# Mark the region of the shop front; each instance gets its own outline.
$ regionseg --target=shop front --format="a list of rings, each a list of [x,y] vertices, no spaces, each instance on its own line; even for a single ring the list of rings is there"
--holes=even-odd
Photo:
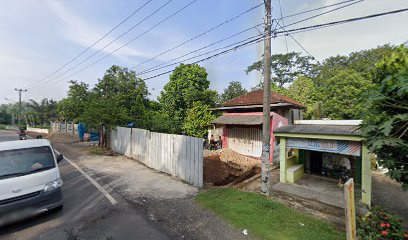
[[[337,122],[338,125],[330,125],[328,121],[323,124],[296,124],[279,128],[274,131],[275,135],[280,141],[280,183],[296,183],[306,175],[312,175],[334,180],[340,186],[350,178],[353,178],[361,192],[361,200],[364,205],[371,206],[371,165],[367,148],[363,142],[363,139],[357,126],[353,125],[341,125]],[[347,124],[347,120],[340,123]]]

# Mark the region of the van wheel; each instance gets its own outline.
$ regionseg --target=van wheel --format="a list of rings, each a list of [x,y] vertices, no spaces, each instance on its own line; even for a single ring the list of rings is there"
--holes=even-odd
[[[63,209],[63,204],[62,204],[58,206],[50,210],[50,211],[54,212],[59,211]]]

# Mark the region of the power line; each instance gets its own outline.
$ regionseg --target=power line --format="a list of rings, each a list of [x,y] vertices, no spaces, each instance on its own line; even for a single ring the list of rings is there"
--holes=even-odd
[[[294,40],[303,50],[304,51],[311,57],[314,59],[316,59],[313,55],[309,54],[311,53],[305,49],[292,35],[286,32],[286,29],[278,23],[277,24],[285,31],[286,35],[285,33],[285,40],[287,35],[293,39],[291,40]]]
[[[207,61],[213,58],[235,51],[244,47],[252,45],[258,43],[262,40],[264,39],[264,37],[260,37],[249,41],[247,41],[241,44],[223,51],[213,55],[207,57],[196,61],[189,64],[195,64],[200,62]],[[146,78],[144,78],[145,81],[151,79],[164,75],[170,73],[174,71],[174,69]]]
[[[346,23],[361,20],[371,18],[398,13],[408,11],[408,9],[398,9],[400,10],[395,10],[393,11],[376,14],[355,18],[337,21],[328,23],[315,25],[307,27],[300,28],[298,29],[306,30],[306,29],[311,30],[315,29],[315,27],[327,26],[331,26],[333,25]],[[201,62],[206,61],[213,58],[230,52],[241,48],[247,46],[251,45],[260,41],[264,39],[264,37],[260,37],[260,38],[255,39],[244,43],[234,47],[221,52],[210,56],[192,63],[190,64],[193,64]],[[175,70],[171,70],[143,79],[147,80],[161,76],[165,74],[173,72]],[[292,30],[280,31],[276,34],[283,34],[288,31],[288,33],[297,29],[290,29]]]
[[[152,57],[147,60],[140,63],[131,68],[132,69],[133,69],[151,61],[163,55],[180,47],[204,35],[221,27],[222,26],[227,24],[250,12],[259,7],[263,5],[263,3],[256,5],[245,11],[221,23],[197,35],[173,47]]]
[[[167,2],[162,5],[150,14],[141,20],[139,21],[126,31],[121,34],[117,37],[101,48],[78,63],[72,67],[66,70],[49,81],[47,82],[50,82],[58,78],[76,68],[81,65],[85,62],[99,53],[108,47],[116,41],[124,36],[134,29],[136,27],[154,15],[162,9],[173,1],[175,0],[168,0]]]
[[[274,19],[277,20],[282,20],[289,17],[294,16],[321,9],[351,2],[353,3],[347,5],[336,8],[307,18],[291,24],[289,25],[293,25],[313,18],[332,12],[349,6],[357,3],[362,1],[364,0],[348,0],[339,3],[333,4],[327,6],[321,7],[314,9],[309,10],[299,13],[294,14],[287,16],[282,16],[282,11],[281,13],[281,17],[279,18]],[[137,75],[141,75],[147,72],[151,72],[151,70],[163,65],[167,63],[185,56],[184,54],[183,56],[179,57],[176,58],[143,71]],[[141,65],[143,65],[142,64],[154,59],[161,55],[162,55],[167,52],[167,51],[166,51],[151,59],[149,60],[141,63],[131,68],[134,68]],[[294,41],[298,43],[308,54],[314,58],[307,50],[303,48],[297,40],[292,37],[294,36],[290,36]],[[276,21],[277,25],[276,26],[276,29],[280,21]],[[286,43],[287,50],[288,50],[287,41]],[[197,51],[192,51],[194,52],[188,53],[190,54]],[[169,51],[173,50],[174,49],[170,49]],[[159,68],[157,69],[161,69],[163,68]],[[250,10],[253,9],[252,7]],[[189,40],[185,41],[188,42]],[[256,6],[257,7],[260,5]],[[286,41],[286,36],[285,39]]]
[[[260,34],[253,36],[248,38],[244,40],[239,41],[229,45],[212,50],[206,52],[183,60],[181,61],[165,65],[165,66],[158,67],[147,70],[138,74],[139,76],[142,75],[152,72],[168,67],[182,63],[202,56],[228,48],[230,48],[236,45],[239,45],[255,38],[258,38],[262,35]],[[181,58],[180,56],[179,58]]]
[[[280,19],[282,22],[283,28],[285,27],[284,20],[282,12],[282,7],[281,0],[279,0],[279,4],[280,12],[281,19]],[[287,38],[285,35],[285,40],[287,54],[289,52]],[[275,22],[277,22],[277,24],[279,24],[279,20]]]
[[[134,11],[128,16],[113,28],[106,33],[96,41],[89,46],[76,56],[72,59],[67,62],[62,66],[55,71],[48,75],[44,77],[35,83],[29,84],[27,87],[34,85],[32,84],[37,84],[42,81],[52,76],[71,63],[77,59],[105,38],[111,33],[131,18],[138,12],[148,4],[154,0],[149,0],[137,9]]]
[[[340,24],[356,21],[372,18],[387,15],[408,11],[408,9],[400,9],[398,10],[370,15],[356,18],[348,19],[337,21],[321,24],[314,25],[306,27],[299,28],[286,30],[282,31],[276,31],[275,36],[281,36],[284,34],[304,32],[313,30],[321,28],[335,25]],[[200,60],[194,62],[191,64],[202,62],[224,54],[226,54],[232,51],[234,51],[244,47],[252,45],[260,41],[265,37],[261,37],[247,42],[245,42],[239,45],[216,54],[210,56]],[[168,73],[172,72],[174,70],[170,70],[144,79],[147,80],[161,76]],[[84,70],[83,68],[81,71]]]
[[[339,5],[347,3],[357,1],[355,0],[348,0],[333,4],[332,4],[325,6],[312,9],[297,13],[281,17],[282,18],[276,18],[272,20],[278,20],[283,19],[300,15],[315,11],[323,9],[328,8]]]
[[[68,79],[77,74],[92,66],[108,57],[119,50],[128,45],[140,37],[144,35],[160,25],[164,22],[168,20],[176,15],[197,1],[199,0],[192,0],[187,4],[182,7],[175,12],[168,16],[145,31],[138,35],[119,47],[105,55],[99,59],[86,66],[78,71],[75,72],[67,77],[65,78]],[[51,82],[50,80],[48,83]],[[172,1],[174,0],[169,0]]]
[[[368,19],[374,18],[387,15],[395,14],[408,11],[408,8],[404,8],[406,9],[401,9],[375,14],[354,18],[342,20],[335,21],[326,23],[320,24],[304,27],[282,31],[278,31],[274,32],[277,34],[288,33],[296,33],[313,30],[325,27],[342,24],[352,22]]]
[[[291,25],[292,25],[306,21],[326,14],[332,12],[336,11],[340,9],[344,8],[359,2],[364,1],[362,0],[348,0],[341,2],[334,4],[333,4],[326,6],[313,9],[312,9],[294,14],[289,15],[278,18],[274,18],[273,21],[274,22],[278,23],[280,21],[286,18],[287,18],[300,15],[311,12],[339,5],[352,2],[351,3],[351,4],[333,9],[322,13],[318,14],[312,16],[298,21],[290,24]],[[274,32],[277,29],[278,25],[277,23],[273,29]],[[286,27],[290,25],[285,26]]]
[[[290,16],[292,16],[299,15],[308,12],[313,11],[324,8],[337,5],[342,4],[349,2],[353,2],[354,3],[331,10],[327,12],[322,13],[303,20],[290,24],[291,25],[304,21],[305,21],[318,16],[334,11],[348,6],[356,3],[355,0],[349,0],[347,1],[346,1],[331,5],[314,9],[299,13],[291,15]],[[132,42],[142,35],[151,30],[152,28],[138,36],[120,47],[116,49],[112,52],[108,54],[94,62],[67,77],[69,78],[90,67],[100,61],[101,61],[115,52]],[[95,55],[102,50],[99,50],[99,51],[95,53],[89,57],[72,68],[69,69],[63,73],[59,75],[53,79],[45,83],[48,83],[54,80],[75,68],[91,57]],[[289,16],[285,16],[280,18],[281,19],[289,17]],[[171,0],[165,4],[164,5],[168,4]],[[154,29],[157,26],[153,26]],[[362,0],[361,0],[357,2],[364,1]],[[150,15],[150,16],[154,14],[154,13]],[[156,10],[157,11],[160,9]],[[168,17],[169,18],[172,16]],[[107,47],[106,45],[105,48]]]
[[[151,71],[149,70],[156,69],[161,66],[165,65],[169,63],[182,58],[189,55],[207,48],[224,41],[232,38],[256,28],[263,24],[259,24],[255,26],[254,26],[241,31],[222,39],[215,42],[209,44],[203,47],[197,49],[190,52],[174,58],[162,63],[147,69],[142,71],[136,75],[141,75],[146,73]]]
[[[295,22],[289,24],[284,27],[287,27],[303,22],[320,16],[336,11],[350,6],[361,2],[365,0],[359,0],[357,1],[355,0],[349,4],[339,7],[335,8],[325,12],[318,14],[312,16]],[[276,30],[275,28],[274,30]]]

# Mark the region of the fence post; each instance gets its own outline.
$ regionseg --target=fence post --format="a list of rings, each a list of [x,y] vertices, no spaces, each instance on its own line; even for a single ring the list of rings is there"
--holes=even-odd
[[[68,130],[68,124],[66,120],[65,122],[65,131],[67,134]]]

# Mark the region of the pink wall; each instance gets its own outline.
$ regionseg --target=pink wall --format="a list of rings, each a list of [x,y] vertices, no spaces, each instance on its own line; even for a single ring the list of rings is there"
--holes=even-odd
[[[274,112],[272,112],[271,115],[272,116],[271,123],[271,147],[270,162],[273,163],[273,159],[275,144],[275,139],[273,131],[278,128],[283,126],[287,126],[288,124],[288,119]],[[279,161],[279,159],[276,160]]]
[[[280,128],[279,127],[288,125],[288,119],[274,112],[270,112],[271,120],[271,129],[270,127],[271,134],[271,138],[270,143],[271,147],[270,162],[273,163],[273,155],[275,144],[275,138],[273,132],[276,128]],[[229,116],[240,116],[244,115],[248,116],[259,115],[263,115],[263,113],[261,112],[250,112],[248,113],[225,113],[222,115]],[[224,148],[228,148],[228,128],[224,126],[223,134],[222,143],[223,141],[222,147]]]

